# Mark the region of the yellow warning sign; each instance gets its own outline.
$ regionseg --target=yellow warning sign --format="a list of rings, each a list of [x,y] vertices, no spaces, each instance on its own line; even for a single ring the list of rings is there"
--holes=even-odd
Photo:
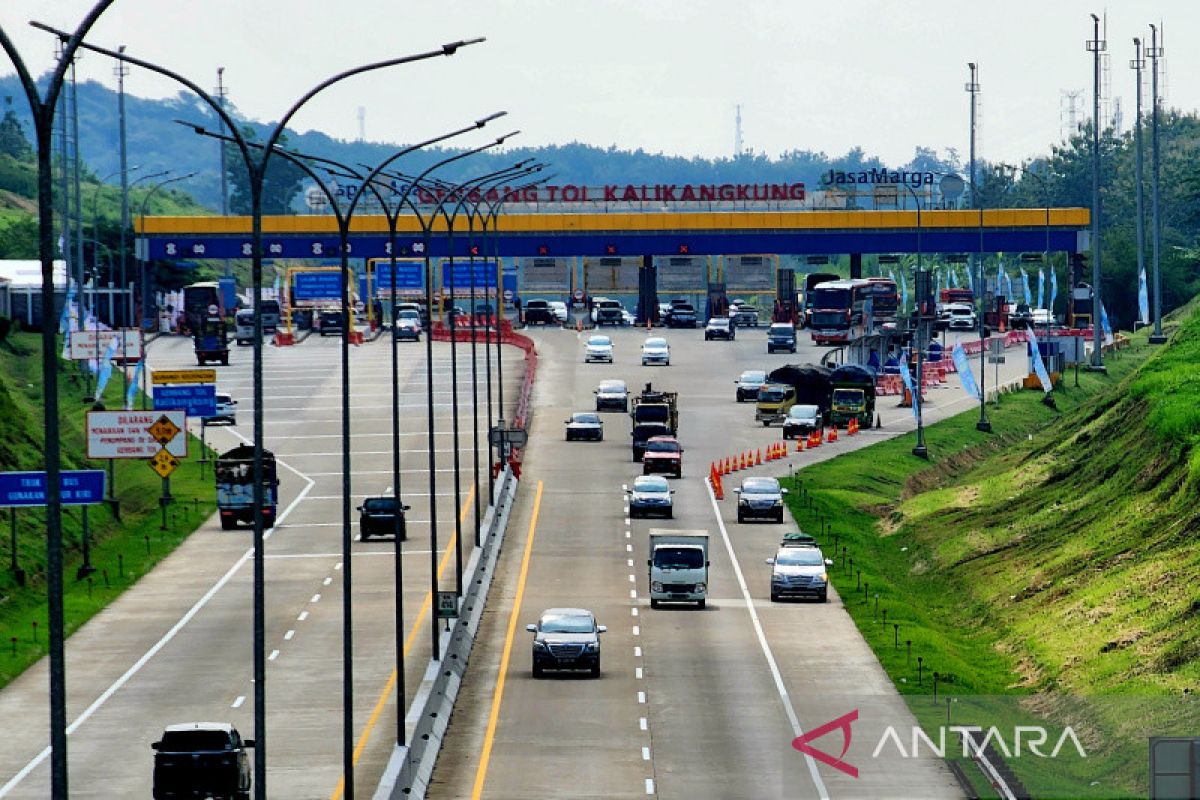
[[[169,418],[163,415],[146,429],[156,441],[165,446],[178,435],[181,429]]]
[[[152,385],[176,384],[216,384],[216,369],[205,369],[159,370],[152,371]]]
[[[163,478],[167,478],[180,464],[180,460],[165,450],[161,450],[149,460],[150,466]]]

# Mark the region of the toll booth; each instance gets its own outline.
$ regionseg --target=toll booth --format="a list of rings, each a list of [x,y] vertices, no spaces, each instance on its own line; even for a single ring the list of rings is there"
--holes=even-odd
[[[727,295],[742,300],[746,300],[758,309],[760,319],[772,319],[774,314],[777,296],[777,287],[778,255],[725,255],[720,257],[718,269],[718,281],[724,283]]]
[[[1073,286],[1069,297],[1068,310],[1068,326],[1072,328],[1086,328],[1092,325],[1092,290],[1090,284],[1080,282]]]
[[[515,294],[515,299],[526,299],[543,296],[549,299],[560,299],[565,300],[570,297],[573,288],[572,281],[572,260],[564,257],[534,257],[520,259],[520,281]]]

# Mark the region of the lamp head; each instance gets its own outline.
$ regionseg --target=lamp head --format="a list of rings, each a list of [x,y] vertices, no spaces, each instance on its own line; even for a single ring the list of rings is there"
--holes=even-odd
[[[477,37],[477,38],[449,43],[442,45],[442,54],[448,56],[455,54],[459,48],[486,41],[484,37]]]
[[[489,122],[504,116],[507,114],[507,111],[498,111],[476,120],[474,124],[477,128],[481,128]]]

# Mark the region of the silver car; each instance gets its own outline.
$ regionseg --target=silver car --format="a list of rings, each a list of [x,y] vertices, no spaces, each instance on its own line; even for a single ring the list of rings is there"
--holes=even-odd
[[[673,517],[673,491],[665,477],[658,475],[644,475],[636,478],[632,487],[629,491],[629,514],[630,518],[645,517],[656,514],[669,519]]]
[[[232,425],[236,425],[236,410],[237,402],[230,394],[224,393],[216,393],[215,398],[215,415],[202,418],[203,423],[207,425],[222,423]]]
[[[666,338],[656,337],[647,338],[642,347],[641,362],[643,366],[654,364],[670,365],[670,349]]]
[[[600,361],[609,363],[613,363],[613,345],[610,337],[603,335],[592,335],[588,340],[585,346],[585,352],[584,357],[585,363]]]
[[[772,565],[772,571],[770,597],[773,602],[786,598],[814,598],[821,602],[828,602],[828,580],[827,567],[832,565],[833,561],[824,557],[822,551],[814,544],[790,544],[785,541],[779,548],[775,557],[766,559],[766,563]]]
[[[819,407],[815,405],[803,405],[797,404],[790,408],[783,422],[783,429],[782,434],[784,439],[798,438],[801,434],[808,434],[820,429],[822,425],[822,417]]]
[[[601,381],[594,393],[596,398],[596,411],[607,409],[615,409],[627,413],[629,409],[629,393],[626,383],[620,380],[611,379]]]

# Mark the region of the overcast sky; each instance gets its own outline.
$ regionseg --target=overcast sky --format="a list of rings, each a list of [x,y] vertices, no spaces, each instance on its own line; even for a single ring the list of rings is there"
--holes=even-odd
[[[367,140],[399,143],[421,140],[498,109],[510,115],[494,125],[521,129],[523,146],[577,142],[685,156],[729,156],[735,147],[735,106],[741,105],[744,147],[772,156],[797,148],[839,155],[856,146],[894,166],[910,160],[917,145],[968,152],[968,61],[978,62],[981,82],[978,153],[991,160],[1016,161],[1045,151],[1063,132],[1068,91],[1077,91],[1080,119],[1091,114],[1092,60],[1084,45],[1093,32],[1089,12],[1106,13],[1112,96],[1120,98],[1126,131],[1134,120],[1133,36],[1149,36],[1148,22],[1165,24],[1164,93],[1168,105],[1193,112],[1200,104],[1200,49],[1188,44],[1200,34],[1200,3],[1195,0],[1120,0],[1106,7],[1073,0],[1009,0],[986,2],[891,0],[472,0],[116,0],[87,38],[167,67],[211,90],[219,65],[239,112],[261,121],[276,120],[297,97],[335,72],[368,62],[437,48],[441,43],[483,35],[488,40],[456,54],[353,78],[313,101],[294,119],[294,128],[358,139],[361,107]],[[52,66],[54,41],[25,23],[33,19],[72,30],[92,3],[70,0],[2,0],[0,23],[35,74]],[[179,87],[136,68],[126,81],[127,92],[148,98],[174,95]],[[111,60],[91,53],[79,62],[80,77],[115,85]]]

